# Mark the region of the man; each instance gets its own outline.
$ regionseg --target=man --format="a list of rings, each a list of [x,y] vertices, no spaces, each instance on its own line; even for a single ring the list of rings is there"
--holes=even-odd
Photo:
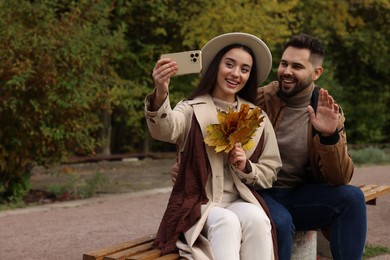
[[[259,89],[256,104],[265,110],[274,126],[282,161],[282,168],[278,174],[278,178],[271,189],[257,191],[267,203],[277,228],[278,250],[280,260],[290,259],[292,252],[292,241],[295,230],[315,230],[319,229],[328,230],[326,235],[329,239],[333,259],[361,259],[366,239],[366,209],[364,195],[360,189],[348,184],[352,177],[354,169],[352,160],[348,154],[344,124],[345,118],[340,108],[326,90],[317,88],[314,83],[321,75],[323,71],[322,65],[325,52],[320,42],[311,36],[302,34],[294,36],[286,43],[278,69],[278,82],[273,82],[266,86]],[[172,169],[172,177],[175,178],[175,165]]]
[[[298,35],[293,37],[286,43],[278,70],[278,81],[259,89],[257,104],[267,112],[274,127],[276,134],[283,164],[272,189],[257,191],[262,195],[270,209],[272,217],[277,227],[279,254],[280,259],[290,259],[292,248],[292,238],[295,230],[314,230],[330,226],[330,232],[329,236],[332,255],[334,259],[361,259],[366,239],[366,211],[364,195],[359,188],[347,184],[351,180],[354,168],[352,160],[348,154],[344,126],[345,119],[340,108],[326,90],[316,88],[314,83],[321,75],[323,70],[322,65],[324,54],[324,50],[319,41],[308,35]]]

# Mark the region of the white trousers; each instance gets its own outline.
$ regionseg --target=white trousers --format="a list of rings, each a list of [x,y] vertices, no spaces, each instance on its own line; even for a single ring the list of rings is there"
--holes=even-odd
[[[237,200],[225,208],[215,207],[211,210],[205,225],[201,233],[207,237],[211,245],[216,260],[263,260],[274,259],[270,220],[262,208],[258,206],[241,200]]]

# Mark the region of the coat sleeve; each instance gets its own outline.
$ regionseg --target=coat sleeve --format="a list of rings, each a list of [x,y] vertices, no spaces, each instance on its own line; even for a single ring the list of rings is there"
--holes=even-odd
[[[277,143],[276,136],[271,123],[267,115],[264,112],[264,131],[263,129],[264,138],[263,151],[257,162],[253,162],[249,161],[250,165],[250,173],[245,173],[235,168],[233,168],[236,173],[242,181],[248,184],[252,184],[256,189],[262,189],[271,188],[273,184],[277,178],[277,174],[280,169],[282,165],[281,159]]]
[[[348,152],[346,132],[344,128],[345,117],[340,106],[340,116],[338,130],[334,135],[327,137],[322,137],[316,134],[313,139],[312,152],[312,167],[315,168],[315,172],[319,173],[318,179],[323,180],[330,184],[335,186],[347,184],[350,182],[354,172],[354,167],[352,159]]]
[[[182,101],[177,104],[173,110],[170,105],[169,94],[166,99],[160,108],[156,111],[151,111],[150,108],[152,103],[154,99],[155,94],[154,92],[145,97],[145,116],[150,134],[154,138],[161,141],[183,145],[187,131],[189,127],[191,116],[191,110],[189,105]]]

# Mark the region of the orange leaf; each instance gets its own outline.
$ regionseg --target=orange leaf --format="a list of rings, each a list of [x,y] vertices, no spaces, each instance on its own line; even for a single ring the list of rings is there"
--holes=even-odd
[[[219,124],[212,124],[206,127],[206,129],[209,134],[205,139],[205,143],[211,146],[215,146],[215,152],[225,151],[227,154],[233,147],[236,142],[240,142],[245,150],[251,149],[254,144],[251,140],[256,132],[256,130],[260,125],[263,120],[263,116],[261,114],[261,110],[258,106],[251,110],[248,104],[242,104],[239,111],[235,112],[229,108],[228,112],[220,111],[217,116]]]

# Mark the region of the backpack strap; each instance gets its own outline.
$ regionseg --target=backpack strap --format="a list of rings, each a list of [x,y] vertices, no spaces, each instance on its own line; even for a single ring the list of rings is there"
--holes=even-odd
[[[315,86],[312,94],[311,101],[311,103],[310,101],[312,107],[313,107],[315,114],[317,110],[318,101],[319,97],[319,87]],[[318,134],[317,130],[312,126],[312,137],[313,137]]]

